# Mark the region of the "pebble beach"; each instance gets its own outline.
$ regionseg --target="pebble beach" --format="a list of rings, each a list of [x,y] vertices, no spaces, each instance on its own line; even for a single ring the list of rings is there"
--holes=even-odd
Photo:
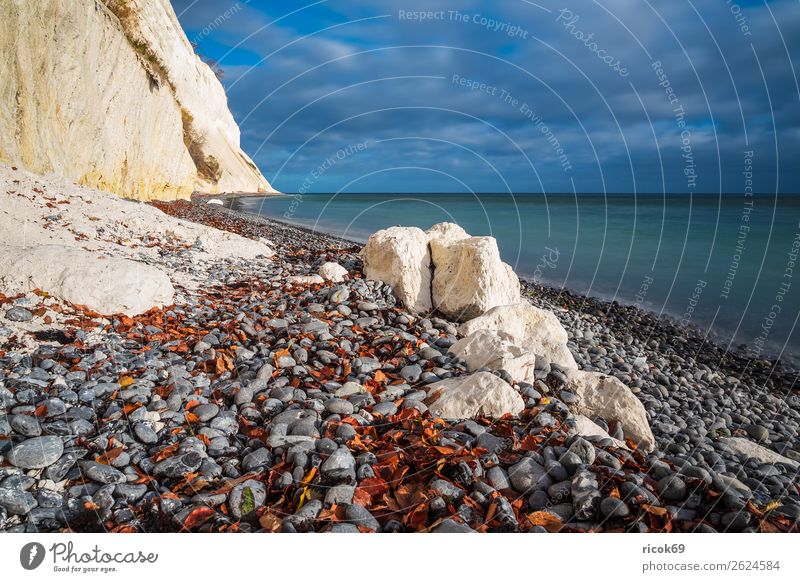
[[[522,294],[533,306],[553,312],[567,332],[569,350],[580,370],[603,373],[624,383],[642,404],[655,442],[649,451],[630,440],[615,419],[594,417],[589,428],[576,416],[568,369],[537,357],[532,381],[517,381],[504,370],[473,370],[449,349],[459,341],[459,324],[434,314],[413,313],[399,304],[390,285],[364,277],[359,244],[200,201],[153,204],[170,216],[270,244],[272,256],[197,260],[198,245],[165,245],[155,235],[153,262],[200,284],[177,286],[173,303],[135,315],[101,316],[79,305],[56,303],[43,292],[0,297],[0,531],[153,532],[177,531],[286,532],[797,532],[800,521],[800,404],[796,372],[775,361],[748,359],[745,354],[728,352],[698,331],[638,309],[523,282]],[[505,382],[525,405],[519,414],[451,420],[431,414],[440,403],[428,388],[436,383],[485,373]],[[322,278],[321,266],[335,262],[342,271]],[[50,324],[30,325],[57,310]]]

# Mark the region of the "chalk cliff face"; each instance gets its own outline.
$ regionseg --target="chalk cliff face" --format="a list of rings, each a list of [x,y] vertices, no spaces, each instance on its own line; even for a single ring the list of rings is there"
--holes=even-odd
[[[85,185],[137,199],[168,199],[186,197],[194,190],[212,193],[241,191],[258,192],[274,191],[240,146],[240,132],[227,106],[225,91],[209,67],[195,54],[168,0],[3,0],[0,4],[0,161],[20,165],[39,174],[56,173]]]

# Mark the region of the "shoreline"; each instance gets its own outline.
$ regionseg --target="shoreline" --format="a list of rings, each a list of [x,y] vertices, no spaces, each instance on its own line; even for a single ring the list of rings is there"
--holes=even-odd
[[[574,301],[581,298],[585,301],[596,303],[592,308],[596,309],[611,308],[617,305],[636,310],[656,322],[655,326],[661,325],[668,326],[669,330],[678,329],[685,334],[689,334],[703,343],[713,345],[718,353],[723,352],[739,360],[752,360],[777,364],[788,372],[800,372],[800,354],[788,354],[783,358],[779,358],[772,351],[764,352],[758,357],[753,357],[750,352],[751,346],[747,344],[733,344],[725,334],[720,334],[691,323],[687,324],[682,323],[677,315],[665,312],[660,314],[637,305],[633,302],[620,299],[613,300],[566,287],[559,287],[545,283],[537,282],[526,276],[519,275],[520,282],[525,286],[540,290],[555,301],[561,294],[567,294]],[[348,243],[354,246],[363,247],[366,241],[343,238],[330,231],[315,228],[247,211],[236,205],[237,196],[226,199],[224,209],[245,217],[251,217],[255,220],[263,220],[265,225],[278,224],[305,232],[311,236],[319,236]],[[731,344],[729,348],[723,347],[727,343]]]
[[[399,304],[390,285],[365,277],[360,244],[213,204],[179,201],[141,206],[59,182],[20,175],[4,196],[24,206],[46,235],[82,233],[74,242],[125,255],[127,268],[142,268],[144,262],[174,282],[174,297],[138,314],[105,316],[34,290],[0,298],[7,338],[0,349],[0,470],[3,484],[26,483],[25,489],[0,485],[0,531],[15,532],[551,532],[788,532],[800,529],[800,405],[795,376],[778,364],[746,361],[640,310],[525,283],[519,309],[532,335],[500,349],[503,361],[470,361],[462,346],[477,336],[436,313],[413,313]],[[613,409],[600,409],[589,395],[611,390]],[[63,203],[57,229],[48,202],[55,190]],[[498,338],[505,325],[497,322],[485,333]]]

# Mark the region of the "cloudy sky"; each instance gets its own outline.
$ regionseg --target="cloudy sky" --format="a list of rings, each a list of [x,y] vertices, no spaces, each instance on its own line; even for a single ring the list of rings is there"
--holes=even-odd
[[[566,2],[515,0],[405,0],[292,2],[271,0],[172,0],[175,10],[199,53],[220,63],[232,110],[241,127],[243,145],[276,187],[285,192],[466,192],[721,192],[741,193],[746,185],[746,152],[752,151],[752,183],[756,192],[800,192],[800,94],[795,66],[800,66],[800,0],[573,0]]]

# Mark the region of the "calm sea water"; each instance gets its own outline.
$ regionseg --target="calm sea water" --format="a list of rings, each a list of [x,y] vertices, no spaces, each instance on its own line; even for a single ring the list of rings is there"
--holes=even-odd
[[[504,260],[514,266],[518,274],[552,286],[568,288],[592,296],[637,304],[650,311],[668,314],[703,329],[722,344],[746,344],[772,356],[779,355],[795,364],[800,353],[800,334],[797,329],[800,304],[800,197],[681,195],[604,195],[412,194],[308,194],[293,197],[243,198],[235,202],[240,209],[363,242],[373,231],[393,225],[416,226],[425,229],[440,221],[458,222],[471,234],[496,236]]]

